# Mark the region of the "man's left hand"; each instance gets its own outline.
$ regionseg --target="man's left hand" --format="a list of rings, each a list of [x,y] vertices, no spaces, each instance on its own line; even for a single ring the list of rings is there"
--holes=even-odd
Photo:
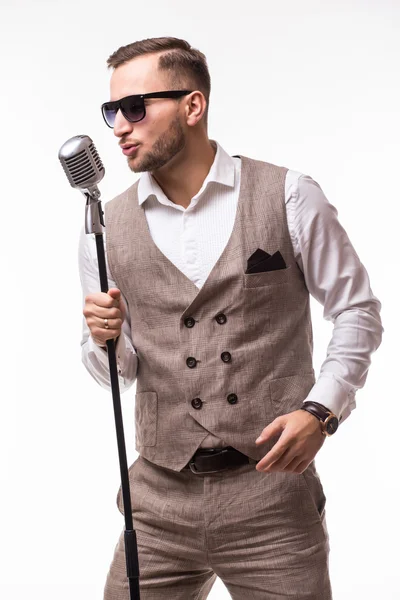
[[[281,432],[279,439],[267,454],[256,464],[256,470],[265,472],[280,471],[302,473],[308,467],[323,444],[326,438],[322,433],[319,419],[305,410],[299,410],[280,416],[263,429],[260,436],[261,440],[256,442],[257,447]]]

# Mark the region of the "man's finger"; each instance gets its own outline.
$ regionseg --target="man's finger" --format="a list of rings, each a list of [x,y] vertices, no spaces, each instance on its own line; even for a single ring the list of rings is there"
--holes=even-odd
[[[283,431],[285,426],[285,422],[283,421],[282,417],[278,417],[266,427],[264,429],[260,435],[256,440],[256,444],[260,444],[265,442],[276,435],[279,435]]]
[[[268,467],[275,462],[280,459],[288,448],[286,443],[277,442],[273,447],[264,457],[257,465],[260,469],[264,469]]]
[[[297,472],[298,469],[301,473],[300,469],[304,470],[304,465],[305,463],[307,467],[308,466],[307,461],[305,461],[303,456],[299,457],[300,456],[297,456],[292,459],[290,463],[285,466],[284,469],[286,471],[293,472]]]
[[[263,470],[267,469],[271,471],[279,471],[290,470],[290,465],[297,461],[297,463],[302,461],[304,456],[299,456],[298,451],[294,450],[293,447],[288,447],[281,455],[279,459],[274,461],[270,461],[262,465]],[[268,454],[265,456],[268,457]]]

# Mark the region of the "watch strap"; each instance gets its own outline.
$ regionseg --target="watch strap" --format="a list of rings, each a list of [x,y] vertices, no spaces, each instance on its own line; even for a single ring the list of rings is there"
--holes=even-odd
[[[322,404],[310,401],[308,401],[303,403],[302,409],[307,410],[311,413],[318,417],[321,421],[325,421],[327,417],[334,413],[331,412],[331,411],[324,406]]]

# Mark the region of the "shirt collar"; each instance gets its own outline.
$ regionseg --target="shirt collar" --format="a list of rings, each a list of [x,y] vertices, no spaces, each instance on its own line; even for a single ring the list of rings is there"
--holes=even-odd
[[[210,140],[216,146],[217,150],[213,163],[207,176],[201,188],[194,198],[197,199],[204,191],[209,183],[212,182],[234,188],[235,182],[235,163],[233,158],[214,140]],[[166,197],[164,193],[150,172],[143,172],[139,180],[138,189],[138,202],[140,206],[148,197],[153,195],[164,204],[172,204],[170,200]]]

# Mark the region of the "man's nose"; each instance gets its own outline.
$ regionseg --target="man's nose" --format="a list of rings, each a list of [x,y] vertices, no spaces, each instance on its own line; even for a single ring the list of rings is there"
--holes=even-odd
[[[122,137],[123,135],[128,133],[132,131],[134,124],[128,121],[123,115],[119,108],[115,117],[114,128],[114,135],[118,137]]]

